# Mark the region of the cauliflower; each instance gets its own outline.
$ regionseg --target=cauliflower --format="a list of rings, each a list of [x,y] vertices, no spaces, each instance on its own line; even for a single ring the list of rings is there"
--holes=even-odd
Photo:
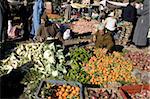
[[[51,50],[46,50],[43,55],[45,59],[49,59],[50,56],[54,56],[54,52],[50,51]]]
[[[56,70],[57,71],[52,71],[52,76],[54,77],[58,76],[58,71]]]

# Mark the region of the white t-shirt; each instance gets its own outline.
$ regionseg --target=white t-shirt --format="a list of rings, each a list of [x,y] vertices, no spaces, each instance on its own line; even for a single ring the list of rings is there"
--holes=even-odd
[[[115,18],[109,17],[107,19],[106,17],[105,24],[105,28],[111,31],[114,31],[116,28],[116,24],[117,20]]]

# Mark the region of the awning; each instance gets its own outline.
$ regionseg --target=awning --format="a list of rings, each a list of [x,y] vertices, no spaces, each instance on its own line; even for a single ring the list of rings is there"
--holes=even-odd
[[[124,3],[111,1],[107,0],[107,3],[117,6],[121,7],[125,7],[130,3]]]
[[[88,6],[88,5],[76,3],[72,3],[71,6],[74,8],[87,8]]]

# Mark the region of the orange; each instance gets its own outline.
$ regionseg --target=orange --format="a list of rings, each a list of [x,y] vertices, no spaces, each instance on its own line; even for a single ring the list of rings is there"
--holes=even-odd
[[[78,93],[80,90],[80,89],[81,88],[77,87],[75,88]]]
[[[59,96],[60,96],[64,93],[60,91],[58,92]]]
[[[52,99],[53,98],[49,96],[48,99]]]
[[[72,86],[67,86],[67,89],[70,89],[71,87]]]
[[[73,89],[72,94],[75,95],[76,93],[75,89],[74,91]]]
[[[64,92],[65,90],[66,89],[62,87],[61,90],[61,92]]]

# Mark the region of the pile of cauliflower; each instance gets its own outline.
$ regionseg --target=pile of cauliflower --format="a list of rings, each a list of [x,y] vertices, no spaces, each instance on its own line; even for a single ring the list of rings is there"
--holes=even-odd
[[[1,65],[0,69],[4,71],[7,71],[7,74],[11,72],[14,69],[18,69],[16,68],[20,67],[30,61],[34,62],[34,69],[40,71],[38,72],[45,74],[43,75],[47,75],[55,77],[61,76],[62,74],[66,74],[67,72],[65,65],[65,58],[63,53],[63,49],[61,45],[55,44],[54,42],[49,44],[41,43],[32,43],[26,44],[28,43],[22,44],[21,44],[17,47],[15,51],[11,53],[11,55],[6,59],[1,61]]]

